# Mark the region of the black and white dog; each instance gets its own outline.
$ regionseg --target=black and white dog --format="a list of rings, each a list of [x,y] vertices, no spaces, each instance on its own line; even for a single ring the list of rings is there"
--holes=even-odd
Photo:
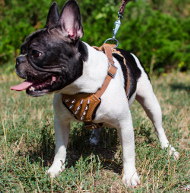
[[[55,93],[53,102],[55,113],[54,125],[56,145],[54,161],[52,165],[47,172],[52,177],[56,176],[63,170],[66,157],[66,150],[69,136],[70,126],[70,121],[77,121],[71,112],[62,104],[62,94],[90,93],[94,93],[102,86],[108,71],[108,60],[106,56],[103,52],[98,51],[79,39],[83,36],[83,29],[81,21],[81,16],[78,4],[75,0],[68,0],[59,15],[57,3],[53,3],[49,11],[46,26],[42,29],[28,36],[26,40],[21,47],[21,54],[16,61],[16,71],[17,75],[26,81],[16,86],[10,88],[18,91],[25,90],[28,95],[36,97],[51,93]],[[116,75],[111,81],[101,98],[101,102],[92,123],[104,123],[104,126],[117,128],[123,151],[123,183],[129,187],[136,187],[140,182],[135,166],[135,149],[133,125],[130,110],[130,106],[135,99],[140,103],[153,123],[162,148],[169,148],[169,153],[174,155],[175,158],[178,158],[179,154],[174,148],[170,146],[162,126],[162,115],[160,106],[154,93],[148,76],[144,69],[141,65],[137,57],[132,54],[128,53],[126,59],[129,70],[129,77],[125,77],[120,64],[115,57],[114,60],[117,71]],[[130,95],[129,100],[127,100],[124,84],[126,78],[130,78],[130,85],[129,89]],[[91,141],[93,143],[97,143],[98,137],[98,129]]]

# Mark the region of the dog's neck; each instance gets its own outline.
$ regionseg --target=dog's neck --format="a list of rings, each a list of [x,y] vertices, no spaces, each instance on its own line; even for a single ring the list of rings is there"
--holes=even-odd
[[[105,54],[101,52],[94,49],[94,48],[83,42],[87,48],[88,52],[88,57],[86,61],[84,62],[83,63],[83,72],[81,77],[80,77],[72,83],[61,90],[61,93],[67,94],[86,93],[95,93],[102,85],[104,81],[107,74],[108,67],[107,62],[107,58]]]

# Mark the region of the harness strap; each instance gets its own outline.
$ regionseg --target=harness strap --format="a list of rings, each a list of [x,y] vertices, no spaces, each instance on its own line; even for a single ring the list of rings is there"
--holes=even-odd
[[[108,59],[108,73],[104,82],[101,88],[99,89],[98,90],[95,94],[98,98],[100,98],[106,89],[109,84],[109,82],[110,82],[113,77],[114,79],[117,69],[117,68],[114,64],[112,53],[112,48],[116,45],[108,44],[103,44],[98,50],[105,52],[106,55]]]
[[[126,73],[127,78],[126,87],[126,95],[129,100],[129,90],[130,82],[129,69],[128,69],[125,57],[122,55],[120,51],[119,51],[115,48],[115,44],[104,44],[100,47],[92,46],[97,50],[105,52],[108,58],[112,58],[110,61],[114,61],[113,60],[112,54],[115,54],[113,53],[117,54],[123,58],[123,62],[126,68],[127,74]],[[106,45],[107,47],[108,45],[111,49],[112,50],[108,49],[105,50]]]

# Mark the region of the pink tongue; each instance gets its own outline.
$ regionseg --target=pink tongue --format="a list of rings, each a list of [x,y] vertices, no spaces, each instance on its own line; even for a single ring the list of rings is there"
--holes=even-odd
[[[12,90],[20,91],[25,90],[30,86],[33,84],[34,84],[34,82],[26,81],[24,81],[24,82],[18,85],[12,86],[11,89]]]

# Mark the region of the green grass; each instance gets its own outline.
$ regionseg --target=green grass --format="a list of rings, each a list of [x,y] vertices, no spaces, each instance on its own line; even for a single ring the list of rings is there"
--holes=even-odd
[[[10,86],[22,81],[14,75],[7,75],[1,71],[0,74],[0,93],[1,103],[0,108],[1,112],[0,123],[0,172],[1,176],[0,181],[0,192],[104,192],[185,192],[185,188],[190,184],[190,167],[189,163],[190,157],[190,88],[190,74],[180,73],[176,72],[163,75],[159,77],[152,76],[152,82],[154,89],[162,108],[163,114],[163,125],[170,142],[180,153],[180,157],[177,161],[167,155],[167,150],[162,150],[158,141],[155,136],[153,126],[138,103],[134,103],[131,108],[135,130],[136,144],[136,165],[141,182],[140,186],[134,190],[126,188],[121,182],[122,166],[122,153],[117,136],[116,130],[104,128],[101,133],[101,143],[96,147],[90,146],[88,141],[91,131],[87,131],[80,123],[72,123],[65,171],[57,177],[52,179],[44,173],[51,164],[53,160],[55,143],[54,142],[52,95],[36,98],[30,97],[23,92],[10,91]]]

